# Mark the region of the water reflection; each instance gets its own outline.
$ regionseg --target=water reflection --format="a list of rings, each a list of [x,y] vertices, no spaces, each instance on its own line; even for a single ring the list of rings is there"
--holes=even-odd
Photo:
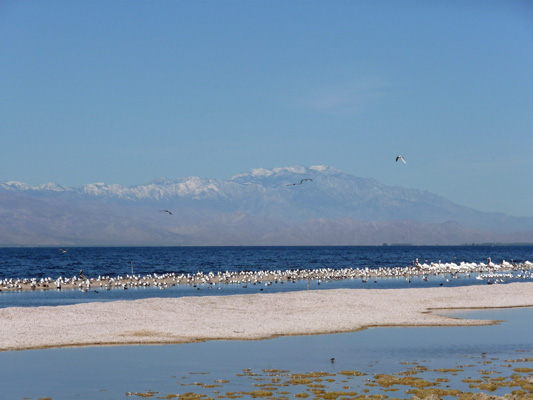
[[[121,300],[133,300],[149,298],[171,298],[187,296],[214,296],[240,294],[269,293],[276,293],[293,291],[335,289],[386,289],[401,288],[452,287],[478,285],[487,285],[486,281],[477,280],[474,275],[468,277],[457,275],[452,280],[450,274],[428,276],[426,281],[422,276],[406,278],[405,277],[372,279],[365,282],[360,279],[347,279],[335,281],[322,281],[312,280],[308,282],[304,280],[292,282],[274,283],[269,285],[261,284],[226,284],[210,285],[204,284],[194,285],[179,285],[162,290],[155,287],[136,288],[127,290],[117,289],[106,290],[96,287],[97,294],[94,289],[84,292],[74,289],[68,290],[24,291],[14,292],[0,291],[0,308],[11,307],[30,307],[67,305],[90,302],[105,302]],[[507,280],[506,283],[524,281],[517,278]]]
[[[134,394],[148,394],[154,391],[154,398],[189,392],[207,395],[211,397],[226,396],[226,392],[248,392],[273,387],[278,391],[273,393],[274,398],[315,390],[347,390],[359,393],[387,393],[392,397],[412,397],[406,395],[407,386],[394,386],[388,390],[398,389],[394,394],[386,392],[384,387],[376,384],[376,374],[397,374],[410,369],[418,368],[418,377],[431,380],[441,379],[440,387],[474,391],[463,379],[500,374],[512,375],[516,367],[533,368],[533,308],[453,312],[453,316],[468,318],[494,319],[506,321],[498,325],[479,327],[375,328],[353,333],[326,335],[287,337],[261,341],[217,341],[202,343],[177,345],[70,348],[0,353],[0,386],[6,399],[38,399],[49,395],[53,400],[88,399],[104,400],[140,398]],[[279,385],[291,381],[291,374],[319,371],[329,375],[311,378],[314,386],[302,384]],[[360,371],[364,376],[346,375],[346,371]],[[499,395],[509,392],[509,387],[493,392]],[[240,394],[247,399],[252,395]]]

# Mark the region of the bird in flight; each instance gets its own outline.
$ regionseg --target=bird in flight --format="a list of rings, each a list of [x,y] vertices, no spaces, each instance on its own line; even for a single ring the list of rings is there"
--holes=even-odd
[[[170,215],[172,215],[172,212],[171,211],[164,209],[166,210],[161,210],[158,212],[165,212],[169,214]]]
[[[406,162],[403,156],[399,155],[396,157],[396,161],[397,163],[399,159],[400,160],[405,164],[406,164]]]
[[[310,178],[306,178],[304,179],[303,179],[298,183],[287,184],[286,186],[288,186],[301,185],[303,182],[308,181],[314,181]]]
[[[69,249],[59,249],[62,253],[66,253],[68,250]]]

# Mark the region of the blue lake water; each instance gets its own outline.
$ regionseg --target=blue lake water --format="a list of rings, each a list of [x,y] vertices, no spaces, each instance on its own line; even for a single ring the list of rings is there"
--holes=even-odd
[[[0,279],[15,278],[71,277],[78,275],[80,270],[89,277],[126,275],[133,271],[137,275],[172,273],[187,273],[233,271],[257,271],[332,268],[355,268],[406,267],[417,259],[421,262],[435,263],[486,262],[489,256],[494,263],[533,261],[533,246],[388,246],[262,247],[172,247],[68,248],[66,253],[57,248],[0,248]],[[74,304],[79,302],[124,300],[153,297],[220,295],[243,293],[272,292],[307,289],[307,282],[293,282],[268,286],[260,285],[220,285],[216,288],[201,286],[195,287],[184,285],[164,290],[149,288],[130,290],[115,290],[83,293],[79,291],[54,291],[23,293],[0,291],[0,307]],[[408,281],[403,278],[391,278],[365,282],[358,280],[348,280],[328,282],[310,281],[311,289],[350,288],[385,288],[470,285],[488,283],[471,277],[432,276],[426,281],[416,277]],[[508,279],[508,283],[521,279]]]
[[[265,383],[275,386],[274,397],[292,396],[318,389],[302,384],[280,386],[295,373],[323,372],[329,375],[313,383],[326,389],[383,394],[398,398],[410,398],[405,386],[393,386],[394,392],[385,392],[383,387],[371,386],[376,374],[396,374],[417,367],[426,368],[416,376],[426,379],[444,379],[440,386],[475,392],[463,379],[484,379],[488,376],[511,376],[517,367],[533,368],[533,308],[460,312],[453,314],[468,318],[505,320],[500,325],[480,327],[414,328],[377,328],[346,334],[286,337],[262,341],[221,341],[176,345],[70,348],[8,352],[0,352],[0,394],[6,399],[39,399],[47,396],[55,400],[85,399],[106,400],[139,398],[135,394],[152,394],[154,398],[191,392],[216,398],[230,392],[249,392],[263,388]],[[197,247],[175,248],[71,248],[65,253],[56,248],[0,248],[0,279],[8,278],[76,276],[81,268],[87,276],[126,275],[133,268],[135,274],[216,272],[328,268],[371,268],[408,266],[416,259],[429,262],[486,262],[489,256],[493,262],[533,260],[533,246],[386,246],[380,247]],[[151,288],[84,293],[78,290],[21,292],[0,292],[0,307],[54,305],[153,297],[198,296],[282,291],[307,289],[307,281],[266,286],[222,285],[218,288],[179,286],[164,290]],[[389,278],[366,282],[351,280],[309,283],[311,289],[350,288],[380,288],[471,285],[487,283],[473,278],[449,279],[445,276],[431,276],[427,282],[420,279]],[[345,376],[342,371],[361,371],[364,376]],[[443,368],[460,370],[456,373],[436,371]],[[508,388],[493,393],[500,395],[510,392]]]
[[[82,268],[87,276],[108,275],[124,275],[130,273],[133,264],[134,273],[143,275],[147,274],[171,272],[181,273],[235,271],[305,269],[329,267],[334,268],[355,268],[404,267],[410,265],[416,259],[431,262],[486,262],[489,256],[495,264],[503,260],[516,262],[533,261],[533,245],[526,246],[345,246],[275,247],[120,247],[116,248],[98,247],[68,248],[66,254],[57,248],[0,248],[0,278],[18,278],[72,276],[77,274]]]

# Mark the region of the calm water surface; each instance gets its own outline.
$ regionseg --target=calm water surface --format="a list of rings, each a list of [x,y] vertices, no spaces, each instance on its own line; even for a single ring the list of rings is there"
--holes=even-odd
[[[191,344],[152,346],[95,347],[21,351],[0,353],[0,386],[6,399],[37,399],[48,396],[55,400],[87,399],[106,400],[140,398],[126,394],[156,392],[154,398],[191,392],[215,397],[228,392],[248,392],[261,389],[260,384],[286,381],[291,373],[325,372],[332,374],[320,383],[328,390],[347,390],[362,393],[365,388],[371,393],[380,393],[399,398],[411,398],[405,393],[406,387],[396,385],[397,392],[383,392],[381,388],[364,385],[377,374],[396,374],[414,367],[425,367],[430,370],[416,375],[425,379],[445,378],[449,381],[438,385],[468,391],[477,391],[461,381],[467,377],[475,379],[484,376],[511,376],[514,368],[533,368],[533,308],[517,308],[500,310],[466,311],[452,314],[459,317],[504,320],[499,325],[479,327],[379,328],[344,334],[289,337],[260,341],[219,341]],[[275,389],[295,394],[310,391],[307,385],[290,385]],[[345,377],[340,371],[361,371],[365,376]],[[439,372],[434,370],[455,368],[459,372]],[[499,395],[509,392],[508,387],[492,393]]]
[[[346,246],[270,247],[122,247],[112,248],[104,247],[94,248],[88,247],[68,248],[66,254],[57,248],[0,248],[0,278],[17,278],[73,276],[82,268],[87,276],[108,275],[112,276],[129,274],[133,265],[135,274],[142,275],[167,272],[184,273],[231,271],[244,271],[331,268],[355,268],[406,267],[417,258],[422,262],[486,262],[489,256],[497,264],[503,260],[521,262],[528,260],[533,262],[533,245],[528,246]]]
[[[396,374],[418,366],[429,369],[416,375],[425,379],[448,379],[440,385],[474,392],[462,379],[486,376],[510,376],[516,367],[533,368],[533,310],[529,308],[516,309],[461,312],[461,317],[505,320],[497,326],[442,328],[378,328],[347,334],[287,337],[263,341],[221,341],[179,345],[70,348],[0,353],[0,392],[4,399],[39,399],[47,396],[55,400],[87,399],[104,400],[141,398],[131,394],[156,392],[153,398],[189,392],[215,397],[231,392],[247,392],[260,389],[262,384],[287,381],[291,373],[325,372],[331,375],[319,382],[327,389],[386,394],[391,397],[409,398],[405,387],[395,386],[396,392],[385,392],[378,386],[367,386],[377,374]],[[533,246],[427,246],[389,246],[385,247],[274,247],[114,248],[70,248],[65,254],[56,248],[0,248],[0,278],[76,276],[81,268],[87,276],[109,275],[113,276],[129,274],[133,266],[135,274],[216,272],[221,271],[308,269],[321,268],[370,268],[408,266],[416,258],[424,262],[486,262],[489,256],[496,264],[503,260],[519,262],[533,261]],[[223,285],[217,288],[181,286],[165,290],[154,289],[114,290],[97,293],[73,291],[0,292],[0,307],[54,305],[153,297],[195,296],[269,292],[307,289],[307,281],[267,286]],[[431,277],[427,283],[416,277],[409,282],[402,278],[372,281],[348,280],[325,283],[310,282],[311,289],[422,287],[442,285],[453,286],[487,283],[466,277],[451,280],[444,276]],[[310,387],[302,384],[273,388],[275,396],[309,393]],[[344,376],[341,371],[361,371],[365,376]],[[433,371],[442,368],[460,370],[455,373]],[[498,389],[494,394],[503,395],[506,389]]]
[[[331,268],[359,268],[402,267],[409,266],[416,258],[423,262],[473,262],[477,263],[486,262],[489,256],[495,264],[504,260],[518,262],[533,261],[533,246],[361,246],[335,247],[131,247],[109,248],[69,248],[66,253],[57,248],[0,248],[0,279],[9,278],[73,277],[78,275],[81,269],[88,277],[127,275],[133,270],[136,275],[172,273],[185,273],[233,271],[256,271]],[[307,282],[266,285],[220,285],[214,289],[204,286],[193,287],[185,285],[164,290],[152,288],[104,291],[83,293],[79,291],[53,291],[24,293],[0,292],[0,307],[22,306],[60,305],[100,301],[127,300],[154,297],[200,296],[302,290],[307,290]],[[395,288],[486,284],[486,281],[475,280],[475,274],[470,277],[460,276],[456,279],[443,275],[430,277],[427,282],[418,277],[408,281],[404,278],[390,278],[373,281],[349,280],[319,283],[315,281],[310,282],[311,289],[348,288]],[[511,279],[506,282],[516,281],[520,279]]]

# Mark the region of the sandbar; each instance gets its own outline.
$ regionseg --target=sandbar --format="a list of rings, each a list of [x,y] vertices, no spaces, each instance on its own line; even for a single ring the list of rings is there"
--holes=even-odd
[[[49,307],[13,307],[0,309],[0,351],[79,346],[186,343],[213,340],[256,340],[291,335],[303,335],[351,332],[372,327],[411,326],[451,326],[486,325],[496,322],[483,320],[457,319],[438,314],[440,310],[521,307],[533,307],[533,281],[508,284],[406,289],[338,289],[200,297],[154,298],[130,301],[101,302]]]

